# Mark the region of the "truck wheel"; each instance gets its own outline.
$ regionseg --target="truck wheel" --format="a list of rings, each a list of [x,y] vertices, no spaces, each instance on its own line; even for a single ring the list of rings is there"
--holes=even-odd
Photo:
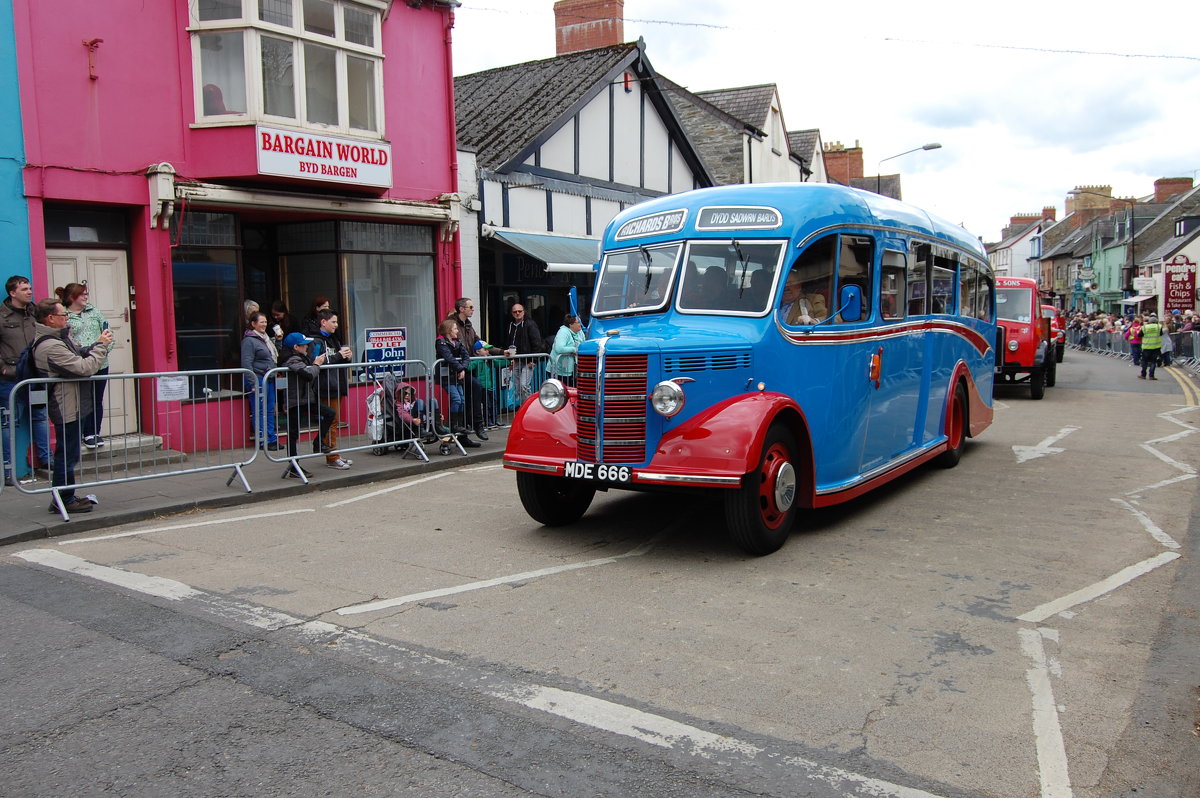
[[[1066,344],[1065,343],[1058,343],[1056,349],[1056,362],[1060,363],[1064,360]]]
[[[582,517],[589,507],[594,497],[595,489],[592,485],[562,478],[524,472],[516,472],[518,495],[526,512],[535,520],[547,526],[558,526],[571,523]]]
[[[1036,400],[1040,400],[1044,397],[1046,384],[1046,375],[1044,369],[1039,368],[1031,372],[1029,377],[1030,393],[1031,399]]]
[[[759,556],[773,553],[783,545],[789,534],[797,509],[796,447],[790,433],[780,425],[774,425],[769,430],[764,441],[759,463],[754,471],[746,475],[739,489],[726,492],[725,501],[726,522],[731,536],[736,545],[748,554]]]
[[[1046,366],[1045,373],[1046,373],[1045,382],[1046,387],[1054,387],[1056,382],[1056,361],[1052,361]]]
[[[967,426],[967,397],[965,389],[961,383],[956,386],[951,399],[951,404],[946,424],[946,433],[948,441],[948,448],[937,459],[937,464],[944,468],[952,468],[959,463],[965,445]]]

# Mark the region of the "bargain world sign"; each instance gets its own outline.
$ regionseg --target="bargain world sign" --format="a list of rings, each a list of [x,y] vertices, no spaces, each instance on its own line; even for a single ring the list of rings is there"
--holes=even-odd
[[[1197,266],[1185,255],[1179,254],[1164,264],[1164,312],[1169,315],[1175,310],[1183,311],[1195,309],[1196,295],[1196,280]]]
[[[258,173],[268,175],[388,188],[392,186],[391,149],[389,144],[376,141],[368,142],[259,126],[256,129],[256,142]]]

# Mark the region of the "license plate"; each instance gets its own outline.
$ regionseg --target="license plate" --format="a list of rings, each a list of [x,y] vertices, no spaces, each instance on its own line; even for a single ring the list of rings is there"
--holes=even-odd
[[[630,466],[620,466],[603,464],[576,462],[566,462],[564,466],[564,476],[568,478],[615,483],[628,483],[633,475]]]

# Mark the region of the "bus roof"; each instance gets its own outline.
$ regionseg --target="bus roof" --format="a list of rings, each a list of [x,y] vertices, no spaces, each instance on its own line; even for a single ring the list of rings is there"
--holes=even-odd
[[[980,241],[963,228],[914,206],[870,192],[833,184],[781,183],[736,185],[706,188],[665,196],[630,207],[616,216],[605,231],[604,249],[614,249],[670,238],[728,236],[746,232],[764,233],[778,228],[789,237],[801,240],[829,226],[855,225],[888,228],[915,233],[946,243],[970,254],[987,264],[987,255]],[[783,215],[776,224],[771,224],[770,208]],[[753,209],[763,209],[763,215],[754,218]]]

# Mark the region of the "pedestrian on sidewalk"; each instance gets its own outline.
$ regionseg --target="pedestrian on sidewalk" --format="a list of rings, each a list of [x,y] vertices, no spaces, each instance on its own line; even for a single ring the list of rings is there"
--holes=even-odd
[[[343,471],[352,465],[352,461],[336,453],[338,446],[338,426],[341,420],[342,401],[348,394],[348,369],[321,369],[317,387],[319,400],[333,411],[334,421],[327,434],[322,436],[321,450],[326,453],[326,466]],[[339,331],[339,318],[333,310],[325,309],[317,312],[318,328],[311,351],[314,356],[323,356],[325,366],[352,362],[352,349],[344,344]]]
[[[320,373],[319,366],[325,363],[324,353],[315,358],[309,358],[309,347],[314,340],[296,331],[285,336],[280,357],[280,366],[287,368],[287,454],[294,461],[283,474],[284,478],[297,478],[302,474],[307,479],[313,475],[294,462],[297,455],[297,444],[302,423],[311,424],[314,419],[319,419],[319,433],[313,440],[313,453],[319,452],[322,440],[327,434],[335,416],[333,410],[318,400],[316,388]]]
[[[36,307],[34,363],[39,374],[48,377],[66,377],[51,384],[49,394],[49,417],[55,428],[56,440],[53,458],[52,486],[58,489],[58,496],[67,512],[88,512],[93,508],[90,500],[75,497],[75,469],[79,461],[81,441],[81,383],[69,378],[93,376],[102,368],[114,340],[110,330],[103,330],[95,344],[85,348],[79,346],[71,339],[67,312],[61,302],[53,298],[40,300]],[[52,514],[60,511],[53,502],[48,509]]]
[[[71,329],[71,337],[81,348],[90,347],[98,341],[102,331],[109,328],[103,312],[90,303],[90,292],[86,285],[73,282],[55,289],[55,293],[68,312],[68,323]],[[83,386],[81,394],[81,432],[83,445],[89,449],[94,449],[105,444],[100,432],[104,414],[103,401],[109,380],[98,380]],[[106,354],[102,367],[95,376],[109,375],[109,362]]]
[[[7,297],[0,305],[0,408],[7,408],[16,383],[15,368],[22,351],[35,339],[35,318],[32,287],[28,278],[21,275],[12,275],[6,282]],[[46,408],[41,405],[30,409],[27,397],[15,403],[14,416],[8,422],[14,428],[22,428],[27,418],[32,420],[32,434],[39,462],[30,465],[48,467],[51,461],[49,442],[49,429]],[[7,486],[15,486],[14,456],[10,442],[11,429],[0,427],[0,435],[3,439],[2,449],[4,480]]]
[[[1162,328],[1155,315],[1151,314],[1142,326],[1141,333],[1142,338],[1141,347],[1141,371],[1139,375],[1140,379],[1156,380],[1155,371],[1160,357],[1162,342]]]
[[[261,311],[255,311],[250,314],[241,349],[241,367],[253,372],[254,378],[246,377],[245,388],[250,393],[253,414],[252,423],[258,448],[273,451],[281,450],[277,435],[276,407],[277,399],[274,381],[267,383],[265,379],[267,372],[275,367],[279,357],[274,340],[267,332],[268,320],[266,314]]]

